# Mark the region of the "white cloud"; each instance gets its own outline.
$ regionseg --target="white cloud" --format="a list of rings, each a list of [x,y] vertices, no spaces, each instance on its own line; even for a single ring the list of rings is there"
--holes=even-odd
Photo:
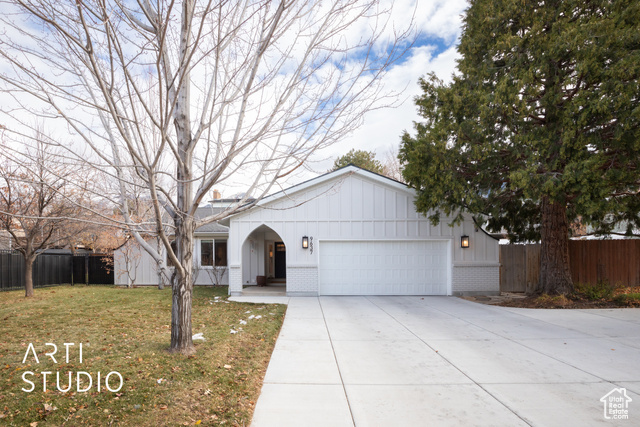
[[[404,131],[413,132],[413,122],[421,120],[413,99],[422,93],[417,80],[428,73],[433,72],[444,81],[449,81],[455,69],[455,62],[458,57],[456,46],[452,46],[438,55],[432,56],[435,48],[431,46],[422,46],[412,49],[409,59],[400,65],[393,68],[385,79],[385,87],[390,90],[403,91],[401,98],[403,102],[395,108],[386,108],[370,112],[366,115],[364,124],[342,143],[333,146],[318,153],[314,159],[317,163],[310,164],[311,169],[318,172],[324,172],[331,167],[335,158],[346,153],[352,148],[376,152],[379,159],[383,159],[386,152],[392,147],[397,147],[400,142],[400,136]]]
[[[413,133],[413,123],[420,120],[414,101],[415,97],[422,93],[417,80],[428,73],[433,72],[442,80],[449,81],[456,68],[456,60],[459,56],[456,48],[461,29],[462,15],[469,4],[463,0],[448,0],[419,1],[403,0],[388,0],[386,5],[393,4],[393,20],[398,23],[407,22],[413,17],[415,24],[423,37],[419,40],[430,40],[432,44],[415,45],[405,56],[404,61],[393,67],[384,80],[385,89],[396,92],[402,92],[400,105],[395,108],[386,108],[370,112],[365,117],[364,125],[342,142],[315,154],[308,166],[313,172],[300,173],[295,179],[308,179],[316,173],[325,173],[333,164],[333,160],[353,148],[362,150],[375,151],[378,158],[383,160],[388,149],[399,146],[401,134],[405,131]],[[442,50],[443,45],[446,49],[438,53],[438,49]]]

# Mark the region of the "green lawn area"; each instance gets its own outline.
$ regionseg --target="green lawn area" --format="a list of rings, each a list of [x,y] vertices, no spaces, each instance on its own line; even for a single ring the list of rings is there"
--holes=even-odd
[[[34,298],[26,300],[23,291],[0,292],[0,425],[33,426],[118,425],[249,425],[268,362],[282,323],[286,306],[227,302],[227,287],[195,287],[193,298],[193,334],[202,333],[206,341],[195,341],[196,355],[188,356],[169,354],[171,291],[152,288],[123,289],[98,286],[66,286],[52,288],[36,289]],[[113,371],[121,373],[124,385],[117,393],[105,388],[105,376]],[[94,384],[88,392],[77,392],[77,371],[88,372]],[[60,387],[65,390],[69,383],[68,371],[72,373],[72,389],[67,392],[57,391],[56,372],[60,378]],[[56,363],[43,354],[54,349],[44,343],[57,344]],[[120,379],[113,373],[108,380],[112,390],[119,387]],[[47,376],[47,391],[43,392],[43,377],[41,372],[51,371]],[[88,377],[80,373],[82,390],[88,386]],[[31,342],[35,347],[39,363],[28,349]],[[69,360],[67,364],[64,343],[75,343],[69,347]],[[83,343],[83,360],[79,360],[79,343]],[[34,372],[26,376],[35,386],[22,379],[25,371]],[[101,375],[101,391],[97,390],[98,371]]]

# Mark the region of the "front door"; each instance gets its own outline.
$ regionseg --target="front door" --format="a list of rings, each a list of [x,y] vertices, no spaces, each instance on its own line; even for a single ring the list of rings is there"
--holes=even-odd
[[[275,242],[275,267],[274,265],[275,273],[275,279],[281,278],[282,279],[286,278],[286,250],[284,242]]]

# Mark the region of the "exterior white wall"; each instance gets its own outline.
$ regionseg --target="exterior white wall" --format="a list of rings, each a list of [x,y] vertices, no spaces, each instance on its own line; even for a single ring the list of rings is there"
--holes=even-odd
[[[140,246],[135,243],[131,242],[114,252],[114,281],[115,285],[126,286],[158,286],[160,278],[155,260]]]
[[[115,285],[124,286],[132,285],[139,286],[158,286],[160,279],[156,262],[147,252],[135,243],[131,243],[114,252],[114,281]],[[229,269],[225,268],[202,266],[196,276],[195,285],[215,285],[217,280],[219,285],[228,285],[229,281]],[[227,236],[202,235],[194,239],[194,257],[199,263],[200,257],[200,240],[213,240],[218,239],[227,240]],[[217,273],[212,272],[213,268],[217,269]]]
[[[243,255],[242,272],[243,285],[256,285],[256,277],[259,275],[265,275],[265,264],[264,259],[265,255],[264,246],[265,240],[264,233],[255,232],[248,236],[244,243],[242,250]]]
[[[257,207],[231,218],[228,246],[230,267],[244,267],[246,253],[245,240],[262,225],[266,225],[278,234],[286,246],[287,280],[287,292],[293,294],[299,292],[317,292],[318,250],[324,240],[446,240],[452,242],[450,258],[452,265],[457,267],[476,265],[495,270],[495,276],[499,271],[499,253],[498,242],[481,231],[477,231],[469,215],[461,225],[450,227],[445,217],[435,227],[422,215],[416,212],[414,205],[415,192],[404,185],[365,172],[351,173],[325,180],[320,179],[316,185],[290,189],[286,197],[266,201],[263,207]],[[475,291],[482,292],[498,289],[499,281],[492,276],[480,277],[474,285],[459,280],[460,274],[455,274],[451,269],[452,293]],[[234,282],[235,277],[231,277],[230,290],[232,294],[242,292],[242,283]],[[465,234],[470,236],[470,249],[460,249],[460,237]],[[302,249],[301,242],[303,235],[312,238],[313,249]],[[302,269],[305,273],[292,275],[295,269]]]

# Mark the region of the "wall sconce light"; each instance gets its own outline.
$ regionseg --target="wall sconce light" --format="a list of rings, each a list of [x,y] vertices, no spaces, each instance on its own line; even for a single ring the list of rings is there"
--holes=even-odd
[[[304,236],[303,238],[302,236],[302,248],[304,249],[308,249],[309,245],[309,240],[308,236]]]
[[[461,238],[461,248],[469,248],[469,236],[465,235],[462,235]]]

